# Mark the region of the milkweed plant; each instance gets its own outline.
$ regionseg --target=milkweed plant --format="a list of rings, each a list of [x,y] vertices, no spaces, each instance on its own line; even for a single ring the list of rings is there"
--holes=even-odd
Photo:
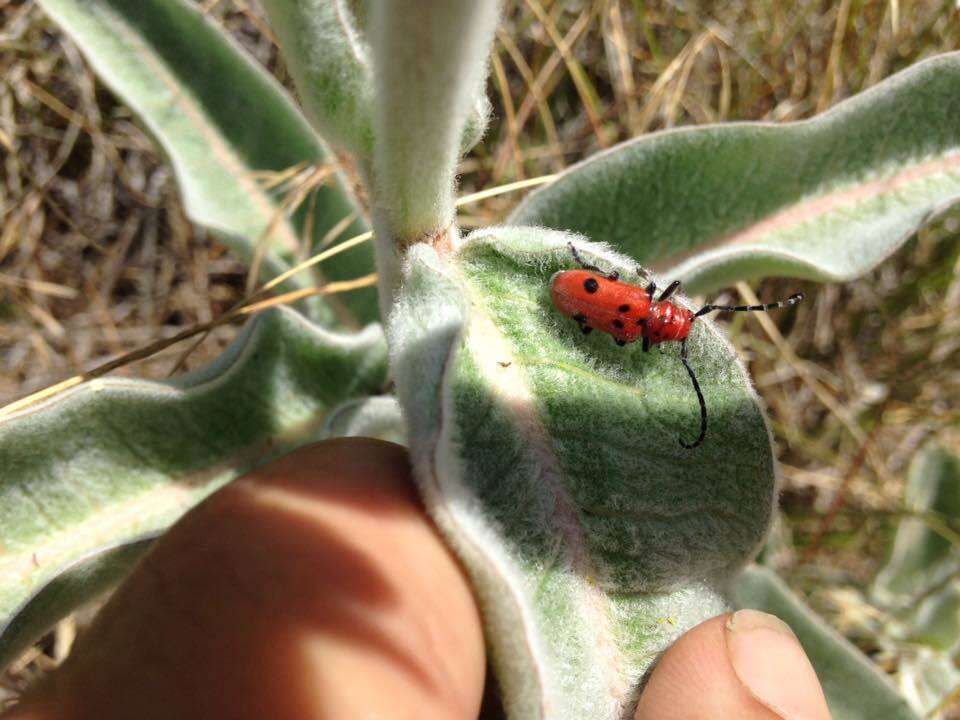
[[[0,664],[6,665],[74,607],[117,583],[156,536],[201,499],[251,468],[306,442],[338,435],[372,435],[406,443],[424,504],[468,573],[485,622],[489,656],[508,718],[615,718],[629,714],[648,669],[663,649],[694,624],[737,606],[774,611],[792,626],[816,666],[836,719],[915,719],[958,680],[960,588],[951,578],[960,563],[955,548],[914,520],[904,522],[876,588],[877,601],[902,618],[918,651],[899,688],[802,604],[769,569],[751,563],[767,537],[779,488],[770,428],[744,365],[719,327],[702,317],[686,343],[711,420],[705,440],[691,451],[676,441],[699,426],[700,410],[675,344],[647,354],[636,343],[620,348],[604,333],[583,334],[551,304],[550,277],[573,266],[571,242],[585,261],[634,284],[680,280],[685,293],[704,295],[742,280],[773,276],[837,283],[862,276],[896,252],[923,224],[960,197],[960,54],[939,55],[911,67],[811,120],[789,123],[730,123],[656,132],[599,152],[528,195],[501,224],[465,232],[457,225],[456,164],[482,138],[490,107],[485,95],[488,58],[500,11],[494,0],[351,2],[344,0],[264,0],[263,5],[298,93],[299,103],[188,0],[37,0],[45,12],[76,42],[101,80],[138,115],[172,163],[188,215],[246,260],[270,291],[288,293],[297,303],[258,312],[217,362],[164,383],[105,377],[67,384],[0,410]],[[929,447],[913,465],[910,490],[919,509],[960,515],[958,460],[943,448]],[[253,176],[299,166],[325,168],[312,218]],[[306,237],[316,261],[304,268],[297,251]],[[930,589],[920,607],[909,598],[920,586]],[[695,310],[681,291],[672,302]]]

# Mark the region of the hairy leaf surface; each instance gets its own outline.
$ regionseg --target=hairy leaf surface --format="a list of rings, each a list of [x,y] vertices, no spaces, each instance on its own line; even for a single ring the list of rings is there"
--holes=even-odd
[[[943,713],[934,711],[943,710],[942,702],[953,694],[960,683],[960,673],[953,658],[947,654],[923,645],[915,645],[906,647],[898,666],[898,678],[901,689],[906,698],[917,711],[916,717],[921,717],[927,720],[932,717],[944,717]]]
[[[0,666],[7,662],[51,622],[104,585],[89,578],[113,578],[117,573],[110,565],[93,570],[87,561],[101,563],[106,552],[164,529],[203,497],[248,469],[319,436],[329,410],[347,400],[378,390],[386,380],[386,348],[381,330],[374,325],[355,335],[339,335],[317,328],[289,309],[274,309],[254,320],[218,361],[199,372],[165,383],[114,378],[95,380],[0,421]],[[64,572],[81,575],[82,583],[59,579]],[[35,597],[44,588],[54,594],[39,600]]]
[[[250,258],[263,239],[270,247],[264,266],[268,274],[278,274],[330,232],[344,218],[357,217],[341,234],[342,240],[366,230],[357,208],[334,177],[291,217],[285,217],[281,202],[288,191],[267,189],[268,173],[284,171],[301,163],[320,165],[331,162],[321,142],[281,86],[220,29],[201,15],[196,5],[182,0],[41,0],[41,6],[77,43],[100,78],[138,114],[171,159],[190,219],[212,230],[243,258]],[[372,288],[323,301],[333,308],[319,314],[318,319],[331,323],[338,309],[340,321],[363,324],[378,318],[377,296]],[[355,279],[373,270],[372,248],[367,243],[323,263],[323,280]],[[309,285],[308,275],[294,282]],[[309,225],[313,237],[304,238]]]
[[[368,173],[374,150],[373,107],[374,76],[370,49],[366,35],[368,9],[365,4],[346,0],[263,0],[262,4],[267,12],[307,115],[324,138],[335,146],[351,153]],[[476,89],[474,103],[461,139],[461,151],[467,152],[483,135],[491,109],[482,85]]]
[[[331,411],[324,427],[323,437],[371,437],[406,445],[406,430],[399,404],[393,396],[377,396],[348,401]]]
[[[327,140],[366,161],[372,156],[373,146],[372,110],[373,104],[373,82],[369,47],[355,19],[348,0],[266,0],[263,4],[283,49],[284,57],[296,82],[306,113]]]
[[[465,0],[425,3],[415,0],[396,0],[371,5],[370,34],[375,69],[376,95],[373,200],[382,306],[386,316],[400,281],[399,259],[406,246],[432,237],[438,240],[458,233],[454,218],[456,166],[465,134],[469,135],[468,121],[475,116],[487,71],[487,58],[499,15],[499,2]]]
[[[960,53],[951,53],[917,64],[811,120],[786,124],[736,123],[670,130],[635,139],[573,166],[556,182],[530,195],[514,212],[508,221],[574,231],[608,243],[663,272],[666,278],[683,280],[690,291],[703,292],[747,278],[777,275],[832,281],[855,279],[887,258],[936,213],[960,198]]]
[[[710,322],[697,323],[691,337],[691,360],[703,385],[711,419],[705,443],[694,451],[682,449],[677,438],[696,435],[700,408],[674,346],[643,354],[638,343],[621,349],[599,331],[587,337],[550,306],[550,275],[574,266],[565,242],[572,239],[588,258],[631,279],[634,263],[580,238],[534,228],[495,228],[473,234],[455,254],[442,258],[424,244],[411,250],[405,281],[389,329],[398,396],[404,409],[416,474],[431,512],[470,572],[482,606],[494,663],[511,718],[621,718],[635,702],[640,679],[658,652],[684,630],[724,609],[719,591],[752,555],[766,533],[774,496],[773,462],[768,432],[758,402],[731,347]]]

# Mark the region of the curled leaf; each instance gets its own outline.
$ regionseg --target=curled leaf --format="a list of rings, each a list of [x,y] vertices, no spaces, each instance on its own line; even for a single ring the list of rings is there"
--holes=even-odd
[[[318,437],[328,411],[348,398],[367,395],[385,383],[386,350],[382,331],[375,325],[356,335],[337,335],[316,327],[291,310],[278,308],[261,314],[216,362],[200,371],[166,383],[113,378],[95,380],[0,421],[0,666],[7,664],[43,629],[121,574],[132,556],[121,551],[130,543],[162,531],[202,498],[247,470]]]
[[[372,437],[400,444],[406,444],[406,431],[400,407],[396,399],[389,396],[377,396],[348,401],[331,411],[324,427],[324,437]]]
[[[198,5],[182,0],[42,0],[40,5],[76,42],[100,78],[139,116],[171,159],[189,219],[211,230],[243,259],[251,259],[262,242],[269,248],[262,265],[268,277],[287,270],[303,251],[320,242],[345,219],[355,219],[339,229],[347,238],[367,229],[355,203],[334,174],[314,191],[315,202],[303,202],[297,213],[282,205],[296,191],[271,189],[271,177],[305,163],[322,166],[331,162],[324,146],[282,87],[223,31],[202,14]],[[370,287],[336,298],[314,299],[310,306],[320,321],[352,327],[379,319],[376,291]],[[373,271],[373,251],[367,243],[324,262],[321,281],[354,279]],[[313,285],[309,275],[301,274],[289,281],[295,288]]]
[[[416,475],[431,512],[470,572],[487,624],[492,656],[511,718],[620,718],[635,704],[641,678],[657,654],[681,632],[724,609],[720,590],[754,553],[767,531],[774,495],[773,462],[769,436],[758,401],[732,349],[710,322],[698,324],[691,338],[691,362],[699,376],[712,418],[707,439],[697,450],[684,450],[677,440],[699,427],[699,406],[675,346],[644,354],[638,344],[620,349],[607,334],[584,335],[550,305],[550,278],[554,272],[574,267],[566,242],[573,240],[587,259],[631,278],[635,266],[627,259],[571,235],[532,228],[494,228],[472,235],[458,251],[443,258],[423,244],[413,248],[389,332],[398,396],[404,408]]]
[[[857,278],[887,258],[928,220],[960,197],[960,53],[950,53],[919,63],[809,121],[790,123],[734,123],[669,130],[638,138],[594,156],[566,171],[558,181],[530,195],[513,213],[508,222],[540,225],[584,234],[609,243],[700,293],[744,279],[775,275],[834,281]]]

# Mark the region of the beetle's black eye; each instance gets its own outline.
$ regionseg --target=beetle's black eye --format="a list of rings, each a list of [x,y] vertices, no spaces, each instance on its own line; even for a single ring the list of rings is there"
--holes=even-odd
[[[596,293],[599,288],[599,284],[597,280],[591,277],[586,279],[583,284],[586,292],[591,294]]]

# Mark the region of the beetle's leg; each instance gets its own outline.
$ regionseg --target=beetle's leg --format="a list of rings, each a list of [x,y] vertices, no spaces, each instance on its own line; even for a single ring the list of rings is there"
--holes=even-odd
[[[674,294],[675,291],[681,287],[681,281],[675,280],[665,289],[658,299],[658,302],[662,302],[664,301]]]
[[[580,313],[571,317],[577,323],[580,328],[582,333],[585,335],[589,334],[593,329],[592,327],[588,325],[588,318],[584,314]]]
[[[598,267],[584,261],[573,244],[572,242],[567,242],[568,246],[572,254],[574,259],[582,269],[588,270],[596,273],[610,280],[615,281],[619,280],[619,272],[615,271],[607,272],[603,271]]]

